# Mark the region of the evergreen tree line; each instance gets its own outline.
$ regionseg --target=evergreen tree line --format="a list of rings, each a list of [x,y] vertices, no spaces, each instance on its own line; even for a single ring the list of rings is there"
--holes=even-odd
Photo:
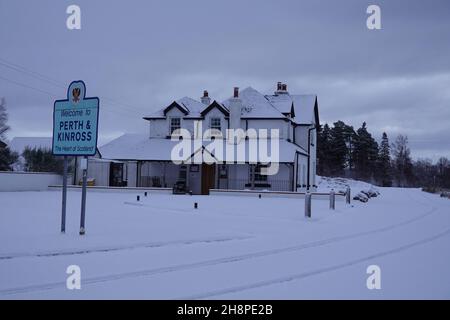
[[[26,147],[22,154],[22,155],[25,160],[25,171],[32,172],[51,172],[56,173],[63,174],[64,168],[64,160],[60,157],[55,157],[52,153],[51,149],[43,148],[34,148]]]
[[[54,173],[63,174],[64,164],[62,157],[55,157],[50,149],[44,148],[34,148],[26,147],[24,151],[21,155],[24,160],[24,171],[29,172],[41,172]],[[13,165],[16,164],[19,159],[19,155],[17,153],[13,152],[7,147],[0,147],[0,171],[13,171]]]
[[[427,159],[412,160],[407,136],[398,135],[394,143],[390,143],[387,133],[382,134],[380,144],[376,141],[368,130],[365,122],[357,130],[341,121],[336,121],[331,128],[328,124],[318,127],[317,171],[319,175],[335,177],[342,176],[365,181],[381,186],[415,187],[440,188],[450,188],[450,161],[443,156],[435,163]]]

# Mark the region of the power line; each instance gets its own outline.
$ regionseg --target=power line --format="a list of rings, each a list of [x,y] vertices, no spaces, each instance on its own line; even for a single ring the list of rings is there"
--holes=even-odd
[[[0,80],[1,79],[5,81],[9,82],[22,87],[37,91],[38,92],[48,95],[54,98],[57,96],[47,91],[42,90],[25,84],[0,76]]]
[[[33,87],[23,83],[0,76],[0,79],[16,85],[39,92],[43,94],[45,94],[55,99],[56,99],[57,95],[53,93],[43,90]],[[131,115],[126,113],[119,110],[114,111],[107,108],[102,108],[102,112],[104,111],[110,113],[120,116],[121,115],[116,112],[122,113],[121,116],[133,117]],[[108,104],[105,106],[110,107]],[[133,118],[135,118],[134,115]]]
[[[54,85],[61,88],[66,88],[62,85],[57,81],[37,72],[32,71],[27,69],[24,67],[7,61],[1,58],[0,59],[0,65],[1,65],[15,71],[25,73],[37,79],[45,81]]]
[[[63,83],[41,73],[30,70],[25,67],[15,63],[13,63],[2,58],[0,58],[0,65],[1,65],[17,72],[23,73],[28,75],[39,80],[44,81],[53,85],[59,88],[67,88]],[[123,103],[115,101],[114,99],[105,96],[101,99],[108,101],[112,104],[120,107],[129,111],[142,113],[141,110],[132,106],[123,104]]]

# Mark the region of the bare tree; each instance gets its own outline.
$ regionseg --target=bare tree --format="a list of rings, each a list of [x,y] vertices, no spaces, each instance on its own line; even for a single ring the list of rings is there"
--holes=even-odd
[[[12,170],[12,165],[17,161],[18,157],[17,153],[11,151],[8,146],[4,146],[3,144],[0,144],[0,171],[8,171]],[[6,140],[6,135],[7,131],[11,128],[7,125],[8,117],[6,110],[6,102],[4,98],[0,98],[0,140]]]
[[[393,153],[394,157],[393,161],[396,181],[398,186],[403,187],[410,186],[413,179],[413,168],[412,161],[408,144],[408,140],[407,136],[399,135],[393,145]]]

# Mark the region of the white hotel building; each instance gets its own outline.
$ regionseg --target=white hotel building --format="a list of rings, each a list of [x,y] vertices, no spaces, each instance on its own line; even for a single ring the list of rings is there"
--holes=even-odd
[[[288,92],[286,84],[278,83],[274,95],[264,95],[250,87],[240,91],[236,88],[232,97],[222,102],[212,100],[206,90],[199,101],[186,97],[174,101],[164,108],[144,118],[149,124],[149,135],[126,134],[99,148],[100,159],[94,159],[89,162],[88,176],[96,180],[96,185],[138,187],[171,188],[180,182],[185,185],[186,191],[195,194],[208,194],[210,189],[222,189],[241,190],[246,189],[280,191],[297,191],[316,190],[316,139],[319,122],[317,95],[293,95]],[[249,156],[254,137],[248,135],[240,140],[229,141],[226,129],[241,129],[247,132],[252,130],[267,129],[270,137],[271,128],[278,130],[279,157],[276,164],[268,164],[258,155],[256,160]],[[182,163],[176,164],[172,162],[172,149],[181,142],[177,139],[171,139],[172,133],[177,133],[180,128],[186,129],[192,138],[192,153],[181,158]],[[227,144],[234,144],[237,149],[245,150],[246,156],[230,163],[225,149]],[[215,139],[223,139],[224,150],[210,149],[211,139],[211,130]],[[279,166],[278,172],[273,175],[263,175],[265,168],[273,165]],[[207,154],[212,161],[192,163],[192,158]],[[271,152],[271,143],[267,142],[268,156]]]

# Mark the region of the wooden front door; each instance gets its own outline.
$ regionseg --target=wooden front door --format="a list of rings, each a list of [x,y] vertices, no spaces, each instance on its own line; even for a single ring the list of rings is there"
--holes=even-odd
[[[202,179],[201,190],[201,194],[204,195],[209,195],[209,190],[213,188],[214,188],[215,183],[215,165],[202,164],[202,176],[201,181]]]
[[[124,164],[122,163],[117,163],[111,162],[110,165],[110,174],[109,185],[112,187],[123,187],[124,185]]]

